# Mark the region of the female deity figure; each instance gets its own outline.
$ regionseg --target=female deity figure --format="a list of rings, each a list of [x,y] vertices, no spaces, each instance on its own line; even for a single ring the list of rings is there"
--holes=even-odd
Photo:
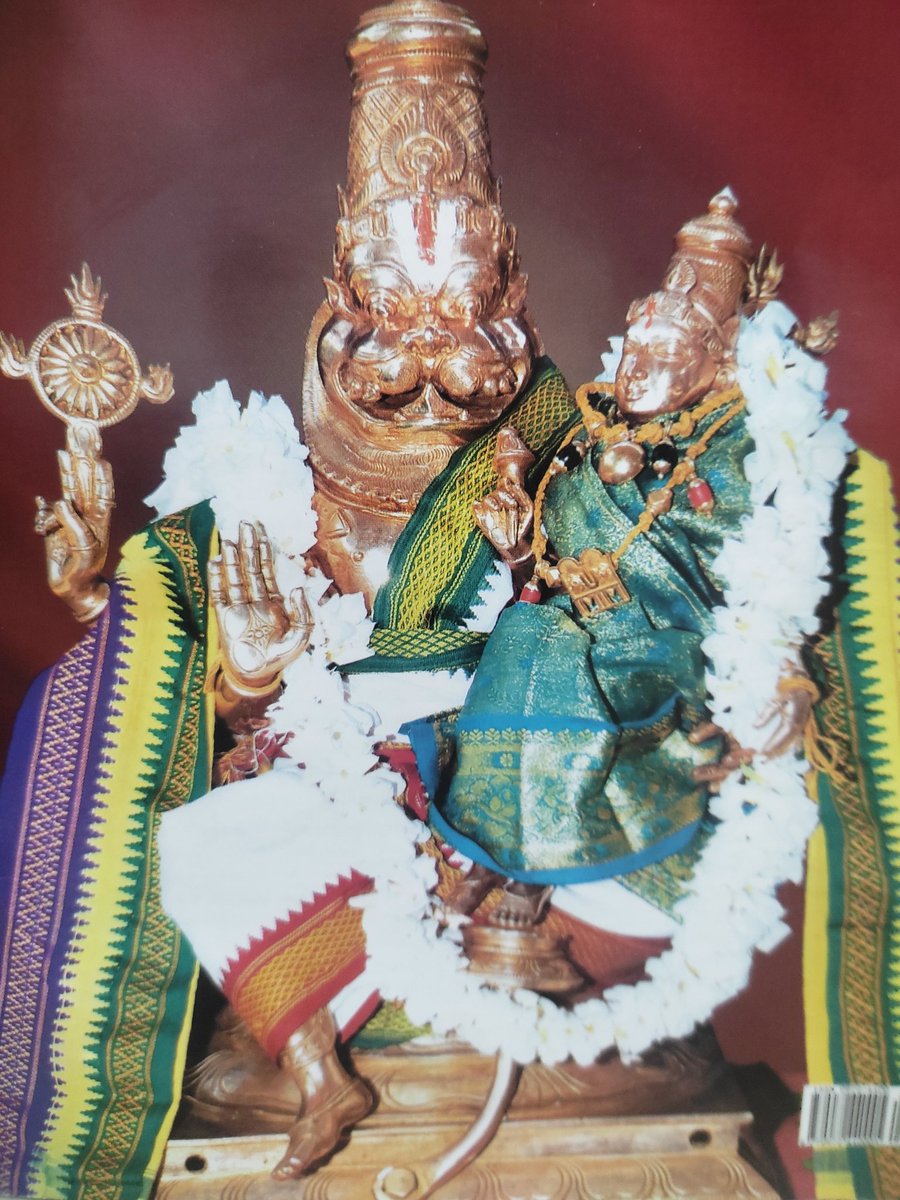
[[[480,524],[509,560],[534,572],[521,597],[541,603],[519,603],[503,612],[487,644],[461,714],[412,727],[412,739],[425,762],[446,764],[441,782],[429,775],[438,831],[483,867],[521,881],[561,884],[630,875],[679,854],[702,835],[709,784],[752,756],[738,746],[725,746],[708,722],[703,641],[713,630],[712,613],[725,585],[712,568],[727,538],[736,536],[751,503],[743,462],[753,448],[735,381],[735,349],[751,263],[751,242],[735,217],[736,201],[727,190],[712,198],[708,213],[683,225],[661,289],[632,305],[614,386],[580,389],[581,423],[567,435],[540,486],[540,514],[520,488],[512,504],[508,480],[475,509]],[[801,684],[781,689],[782,725],[770,735],[766,753],[782,752],[792,744],[809,714],[809,691]],[[508,513],[515,511],[519,537],[508,537]],[[784,675],[803,677],[795,655]],[[534,530],[531,546],[520,530]]]

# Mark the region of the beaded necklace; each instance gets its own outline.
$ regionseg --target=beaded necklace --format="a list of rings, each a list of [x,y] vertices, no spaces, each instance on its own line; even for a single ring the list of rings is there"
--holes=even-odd
[[[591,382],[580,387],[575,398],[583,421],[566,435],[536,490],[532,550],[535,561],[533,576],[521,591],[519,600],[534,603],[541,598],[541,581],[549,587],[564,587],[578,610],[585,617],[624,604],[631,598],[616,570],[619,562],[637,537],[645,533],[656,518],[670,510],[675,488],[686,482],[688,499],[694,509],[708,516],[716,502],[709,484],[697,474],[695,464],[721,429],[747,406],[738,386],[715,393],[667,422],[653,421],[634,428],[621,420],[613,398],[614,385]],[[553,564],[545,558],[548,539],[541,520],[545,492],[552,479],[578,465],[589,450],[598,444],[604,447],[597,470],[604,482],[614,485],[635,477],[646,461],[645,445],[656,449],[649,460],[660,475],[669,475],[663,484],[647,494],[643,512],[615,550],[608,552],[592,547],[582,552],[578,559],[566,557]],[[686,447],[679,462],[674,439],[688,438],[708,415],[725,409],[697,440]]]

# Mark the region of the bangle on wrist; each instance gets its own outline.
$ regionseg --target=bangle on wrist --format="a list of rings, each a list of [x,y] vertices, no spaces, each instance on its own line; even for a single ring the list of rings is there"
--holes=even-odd
[[[110,593],[110,585],[104,581],[99,580],[86,595],[70,600],[70,607],[76,619],[81,623],[88,623],[96,619],[107,605]]]
[[[217,690],[221,690],[222,686],[226,685],[228,689],[235,697],[243,699],[259,699],[273,695],[282,685],[282,672],[278,672],[267,684],[256,686],[235,679],[222,665],[217,683]]]
[[[807,675],[796,674],[784,676],[778,681],[777,689],[780,696],[793,691],[802,690],[811,696],[814,704],[820,699],[821,693],[817,685]]]

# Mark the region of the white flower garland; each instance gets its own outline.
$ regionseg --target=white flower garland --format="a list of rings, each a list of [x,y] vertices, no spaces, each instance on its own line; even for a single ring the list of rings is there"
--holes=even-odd
[[[311,650],[285,671],[286,692],[272,714],[278,731],[292,735],[286,749],[303,778],[304,819],[335,829],[353,866],[375,878],[374,892],[361,898],[369,958],[367,977],[385,998],[403,1001],[411,1021],[464,1038],[485,1054],[502,1048],[519,1062],[591,1062],[612,1045],[631,1059],[660,1039],[684,1036],[747,983],[754,950],[771,950],[788,932],[775,892],[781,882],[801,880],[806,841],[816,822],[816,811],[805,790],[806,763],[800,755],[763,759],[726,780],[709,808],[720,821],[701,854],[691,883],[675,909],[678,925],[670,949],[646,964],[648,978],[632,986],[617,986],[569,1011],[525,989],[509,994],[469,975],[460,943],[460,919],[446,913],[433,895],[434,864],[414,847],[429,835],[425,826],[397,816],[395,775],[378,765],[371,746],[383,734],[377,714],[353,701],[352,683],[327,668],[364,654],[371,626],[359,596],[323,596],[330,582],[303,560],[315,537],[311,475],[297,434],[280,397],[266,403],[256,395],[242,414],[225,383],[195,401],[196,427],[183,431],[166,461],[167,481],[152,499],[164,512],[210,496],[225,536],[234,534],[238,518],[262,519],[272,540],[281,587],[305,586],[317,618]],[[817,627],[815,609],[828,588],[824,539],[829,531],[831,499],[851,444],[842,426],[844,414],[824,415],[825,368],[787,337],[796,320],[783,305],[774,302],[742,326],[738,347],[738,378],[747,402],[747,424],[756,446],[745,464],[754,509],[743,520],[741,536],[727,541],[713,568],[725,583],[725,604],[714,611],[715,631],[704,641],[710,709],[713,719],[745,745],[760,744],[759,717],[773,696],[785,662]]]

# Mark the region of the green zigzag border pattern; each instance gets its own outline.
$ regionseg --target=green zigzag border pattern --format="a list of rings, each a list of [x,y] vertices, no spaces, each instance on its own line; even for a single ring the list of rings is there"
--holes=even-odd
[[[178,713],[181,677],[188,674],[188,690],[202,693],[206,666],[196,652],[187,621],[201,631],[205,623],[205,595],[186,611],[175,566],[184,579],[184,568],[152,527],[137,537],[149,568],[157,572],[167,602],[159,617],[169,625],[161,639],[162,655],[160,693],[152,702],[153,725],[145,734],[143,768],[135,772],[135,787],[125,828],[113,926],[107,932],[107,965],[97,973],[103,1006],[89,1020],[89,1041],[83,1049],[86,1080],[79,1084],[89,1108],[70,1136],[68,1153],[58,1165],[38,1162],[32,1183],[64,1189],[79,1200],[134,1200],[148,1194],[153,1179],[146,1176],[146,1160],[155,1138],[141,1133],[145,1112],[157,1102],[155,1096],[126,1096],[115,1075],[109,1039],[129,1010],[129,987],[141,991],[147,956],[137,949],[148,937],[147,920],[161,924],[152,904],[137,925],[131,915],[141,910],[141,892],[152,885],[153,828],[165,802],[159,795],[171,761],[171,726]],[[196,968],[192,954],[172,925],[149,931],[149,940],[157,943],[151,956],[170,984],[161,1006],[161,1017],[175,1033],[189,1010]],[[89,841],[93,846],[93,861],[84,876],[79,907],[85,913],[103,873],[98,857],[102,846],[103,811],[117,799],[109,796],[99,807]],[[171,1087],[173,1039],[168,1037],[162,1065],[157,1044],[147,1046],[142,1060],[148,1076],[157,1086],[168,1062],[169,1091]],[[127,672],[130,649],[128,628],[136,620],[133,610],[133,585],[125,573],[120,577],[126,606],[132,606],[123,616],[122,666]],[[111,762],[121,741],[123,713],[120,703],[112,710],[104,739],[104,757]],[[206,505],[181,516],[186,529],[191,524],[212,525]],[[198,770],[209,757],[209,747],[199,747],[193,773],[195,794]],[[52,1109],[48,1129],[67,1094],[62,1090]],[[75,937],[71,954],[78,955],[80,938]],[[203,740],[202,713],[196,730]]]

